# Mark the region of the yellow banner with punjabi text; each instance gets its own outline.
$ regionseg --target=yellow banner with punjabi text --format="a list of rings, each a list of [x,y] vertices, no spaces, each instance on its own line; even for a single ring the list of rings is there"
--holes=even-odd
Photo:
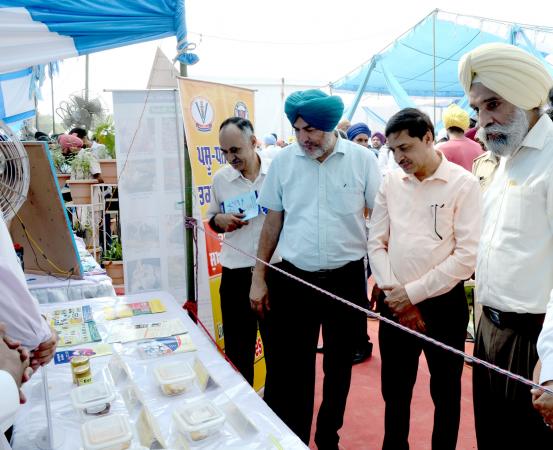
[[[212,179],[215,173],[227,163],[219,147],[218,134],[220,124],[228,117],[237,116],[249,119],[254,124],[254,91],[233,86],[184,78],[179,78],[179,86],[186,138],[191,165],[194,188],[204,227],[209,230],[209,225],[205,219],[207,210],[212,198],[211,193]],[[219,293],[220,280],[222,268],[219,262],[219,256],[221,249],[221,241],[206,234],[206,250],[214,327],[214,335],[219,345],[224,347],[224,336]],[[258,333],[258,342],[256,346],[254,387],[257,391],[263,386],[265,375],[265,364],[263,356]]]

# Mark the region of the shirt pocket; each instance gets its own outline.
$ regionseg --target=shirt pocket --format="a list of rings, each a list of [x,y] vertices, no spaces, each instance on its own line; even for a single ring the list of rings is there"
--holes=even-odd
[[[348,215],[362,212],[365,205],[364,196],[361,190],[354,188],[333,188],[332,191],[327,194],[328,204],[331,210],[339,215]]]
[[[446,240],[453,235],[454,212],[454,208],[445,207],[441,207],[432,207],[430,232],[433,240],[439,241]]]
[[[537,187],[529,186],[509,186],[506,190],[504,201],[504,207],[502,216],[503,228],[506,230],[518,233],[522,231],[525,233],[536,233],[544,229],[547,225],[547,219],[545,195]]]

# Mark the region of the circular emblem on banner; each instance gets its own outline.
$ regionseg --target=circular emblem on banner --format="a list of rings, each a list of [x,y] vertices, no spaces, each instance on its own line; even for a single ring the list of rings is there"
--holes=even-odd
[[[211,131],[214,115],[213,107],[207,99],[203,97],[195,97],[192,101],[190,106],[190,110],[192,117],[196,124],[197,129],[202,132],[207,132]]]
[[[249,119],[249,112],[247,107],[245,103],[241,101],[237,102],[234,108],[234,114],[235,116],[240,117],[244,119]]]

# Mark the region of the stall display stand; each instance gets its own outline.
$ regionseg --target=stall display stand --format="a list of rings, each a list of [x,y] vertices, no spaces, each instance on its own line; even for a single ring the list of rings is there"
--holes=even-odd
[[[106,230],[110,228],[110,224],[106,222],[105,218],[108,211],[108,207],[113,203],[118,203],[118,199],[111,198],[107,201],[102,188],[107,188],[116,189],[118,185],[114,184],[103,183],[101,184],[91,185],[91,198],[102,198],[101,204],[102,206],[101,211],[92,211],[93,223],[96,223],[96,212],[101,212],[101,216],[97,222],[100,224],[99,229],[103,236],[102,244],[98,249],[104,253],[107,251],[107,232]],[[96,254],[97,249],[95,235],[95,230],[93,230],[93,244],[94,242],[93,250]],[[118,215],[118,211],[110,211],[110,215]]]
[[[19,411],[15,419],[12,446],[13,450],[74,450],[81,447],[82,431],[89,428],[121,421],[130,427],[129,447],[185,449],[192,448],[238,448],[245,450],[268,448],[303,450],[308,449],[276,415],[238,373],[227,362],[171,295],[161,290],[121,297],[109,297],[89,299],[54,305],[41,305],[41,312],[56,318],[60,334],[60,343],[73,342],[73,346],[60,348],[41,380],[36,376],[23,386],[29,400]],[[90,355],[91,383],[107,384],[114,395],[107,400],[107,412],[89,411],[78,406],[76,399],[80,397],[76,390],[92,384],[76,388],[72,383],[71,366],[67,361],[76,354]],[[190,407],[198,414],[216,410],[226,417],[216,430],[183,430],[176,417]],[[174,379],[174,367],[193,369],[195,379],[188,378],[184,388],[182,377]],[[44,404],[47,408],[47,421],[44,420]],[[85,328],[94,332],[82,333]]]
[[[65,207],[71,214],[76,216],[79,223],[84,222],[89,218],[80,217],[76,212],[77,208],[81,208],[82,212],[80,215],[84,216],[88,215],[88,209],[91,209],[90,217],[91,227],[92,228],[91,245],[87,245],[87,249],[94,255],[97,250],[100,251],[99,239],[99,235],[96,230],[97,226],[96,217],[99,213],[103,213],[103,202],[78,204],[73,202],[66,202]]]
[[[56,179],[54,166],[48,149],[45,143],[33,142],[27,142],[23,144],[28,155],[30,170],[30,184],[26,200],[18,211],[18,215],[11,221],[10,232],[13,242],[21,244],[25,248],[24,257],[24,266],[27,273],[42,275],[53,275],[65,278],[73,278],[82,279],[84,273],[77,249],[71,226],[59,187]]]

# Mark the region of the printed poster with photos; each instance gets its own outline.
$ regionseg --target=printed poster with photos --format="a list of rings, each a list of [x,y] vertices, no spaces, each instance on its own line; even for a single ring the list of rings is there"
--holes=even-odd
[[[254,91],[233,86],[184,78],[178,78],[186,139],[189,153],[196,196],[195,200],[199,214],[195,217],[208,230],[209,226],[205,218],[208,207],[212,200],[211,189],[213,175],[227,163],[219,147],[218,134],[219,126],[228,117],[237,116],[249,119],[254,125]],[[205,240],[205,259],[207,263],[207,271],[199,272],[198,283],[208,283],[213,317],[213,326],[217,343],[224,347],[224,326],[221,313],[219,291],[221,273],[222,269],[219,260],[221,241],[200,231],[198,235],[199,242]],[[265,375],[265,365],[263,353],[256,351],[254,388],[258,390],[263,386]],[[256,348],[263,348],[259,334]],[[199,298],[198,303],[201,312],[203,298]],[[208,280],[202,279],[202,273],[207,276]]]
[[[113,98],[116,147],[119,181],[120,220],[125,272],[125,292],[129,294],[161,290],[170,292],[180,304],[186,301],[186,259],[183,200],[184,134],[178,93],[173,90],[137,90],[133,91],[113,91]],[[140,312],[138,308],[132,315]]]

